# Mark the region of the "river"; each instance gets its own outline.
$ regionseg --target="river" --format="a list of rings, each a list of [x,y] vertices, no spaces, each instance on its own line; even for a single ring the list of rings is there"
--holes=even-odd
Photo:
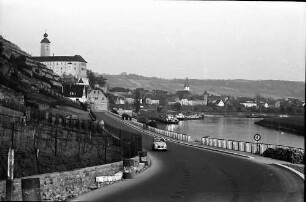
[[[299,136],[292,133],[284,132],[271,129],[260,126],[254,123],[261,119],[255,118],[243,118],[223,117],[205,116],[204,120],[188,120],[182,121],[178,124],[164,124],[158,123],[157,128],[165,130],[173,131],[179,133],[187,134],[191,135],[191,140],[199,140],[205,136],[210,136],[210,137],[228,140],[233,140],[249,142],[254,142],[254,134],[260,134],[261,138],[260,143],[264,143],[302,148],[304,149],[304,136]]]

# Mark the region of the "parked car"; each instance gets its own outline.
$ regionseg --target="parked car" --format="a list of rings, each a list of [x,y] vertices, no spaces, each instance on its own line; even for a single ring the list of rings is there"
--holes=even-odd
[[[158,150],[167,151],[167,145],[164,138],[156,137],[153,138],[152,148],[153,152],[154,150]]]

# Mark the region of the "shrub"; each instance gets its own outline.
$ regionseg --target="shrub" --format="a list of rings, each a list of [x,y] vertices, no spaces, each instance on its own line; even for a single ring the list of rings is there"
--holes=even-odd
[[[275,159],[286,161],[292,163],[294,163],[299,164],[304,163],[304,158],[305,154],[302,152],[301,151],[289,148],[280,148],[272,149],[274,148],[269,148],[263,152],[263,156],[268,157]]]

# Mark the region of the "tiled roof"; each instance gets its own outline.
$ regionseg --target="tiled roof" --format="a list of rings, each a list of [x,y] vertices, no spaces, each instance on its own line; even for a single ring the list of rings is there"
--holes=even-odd
[[[73,56],[45,56],[37,57],[33,57],[31,58],[37,61],[42,62],[59,61],[76,62],[83,62],[88,63],[81,57],[83,56],[77,55]]]
[[[83,92],[84,88],[85,87],[85,92],[87,96],[88,87],[85,86],[83,85],[63,85],[63,95],[66,97],[81,97],[83,96]]]

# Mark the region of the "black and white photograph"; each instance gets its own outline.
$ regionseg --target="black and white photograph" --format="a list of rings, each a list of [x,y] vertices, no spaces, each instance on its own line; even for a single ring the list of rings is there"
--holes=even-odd
[[[302,1],[141,0],[0,0],[0,201],[70,201],[137,202],[304,202],[305,132],[305,80],[306,58],[306,3]]]

